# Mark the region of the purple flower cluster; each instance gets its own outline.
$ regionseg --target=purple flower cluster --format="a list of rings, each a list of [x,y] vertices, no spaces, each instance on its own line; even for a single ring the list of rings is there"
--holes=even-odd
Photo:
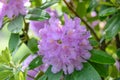
[[[39,34],[40,39],[39,44],[39,52],[38,52],[42,57],[43,55],[43,59],[42,59],[44,64],[52,65],[52,69],[51,69],[53,73],[56,73],[60,71],[61,70],[63,70],[65,74],[70,74],[75,70],[73,69],[80,70],[83,68],[83,64],[82,63],[89,59],[91,55],[90,56],[89,50],[93,49],[92,48],[92,46],[90,44],[88,38],[89,40],[90,35],[89,31],[87,31],[85,27],[80,25],[80,19],[78,18],[74,18],[74,20],[68,18],[67,15],[64,16],[65,20],[65,24],[63,25],[61,25],[61,23],[58,18],[52,17],[50,18],[48,22],[49,23],[44,24],[44,28],[40,29]]]
[[[6,16],[11,19],[15,16],[18,16],[20,14],[25,15],[27,11],[28,10],[26,10],[24,5],[28,2],[30,1],[28,0],[0,0],[0,26],[1,28],[3,18],[5,17],[3,16]]]

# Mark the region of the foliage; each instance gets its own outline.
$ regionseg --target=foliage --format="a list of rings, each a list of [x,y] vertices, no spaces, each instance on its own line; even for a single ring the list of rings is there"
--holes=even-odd
[[[8,15],[8,12],[6,15],[2,16],[2,8],[0,7],[0,51],[0,80],[26,80],[30,76],[29,73],[30,70],[36,70],[37,74],[32,77],[35,78],[30,80],[112,80],[119,80],[120,78],[120,25],[120,1],[118,0],[30,0],[31,5],[24,10],[28,10],[26,14],[20,13],[17,15],[13,15],[11,19]],[[74,70],[74,72],[70,74],[64,74],[64,71],[62,70],[57,73],[53,73],[51,70],[52,68],[51,64],[50,67],[44,71],[38,70],[38,68],[46,61],[43,61],[43,56],[39,55],[38,54],[39,47],[38,45],[40,40],[42,40],[38,36],[34,35],[34,30],[33,33],[29,26],[31,21],[40,22],[38,21],[43,22],[50,23],[50,21],[47,21],[52,17],[51,14],[47,10],[48,8],[56,11],[58,17],[62,23],[61,24],[65,23],[64,22],[63,15],[66,13],[71,18],[77,17],[81,19],[81,25],[84,25],[91,34],[90,38],[89,39],[91,45],[92,45],[93,49],[89,51],[91,55],[90,59],[87,61],[83,62],[83,68],[80,70]],[[31,60],[27,59],[30,55],[31,55],[33,55],[38,56]],[[28,60],[27,67],[24,68],[23,63],[27,60]],[[60,40],[56,42],[61,44]],[[47,24],[43,24],[41,25],[45,25],[49,26]],[[0,5],[1,5],[2,1],[0,1]],[[51,46],[52,45],[48,45],[47,47]],[[8,2],[12,0],[7,1]]]

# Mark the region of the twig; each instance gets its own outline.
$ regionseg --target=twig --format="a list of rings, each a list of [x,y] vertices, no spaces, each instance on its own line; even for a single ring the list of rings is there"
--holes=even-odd
[[[120,43],[119,34],[117,34],[115,38],[116,40],[116,44],[117,48],[120,48]]]
[[[106,43],[105,47],[106,47],[112,42],[110,41]]]
[[[89,24],[82,18],[77,14],[74,10],[66,1],[67,0],[63,0],[64,2],[72,13],[73,13],[78,17],[81,19],[81,20],[86,26],[94,36],[99,43],[99,39],[100,40],[95,32]]]
[[[28,74],[27,75],[27,76],[33,79],[34,79],[34,77]]]

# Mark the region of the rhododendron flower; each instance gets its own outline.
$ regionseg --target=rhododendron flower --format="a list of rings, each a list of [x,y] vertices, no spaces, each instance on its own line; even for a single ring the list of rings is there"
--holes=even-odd
[[[89,40],[90,35],[89,31],[87,31],[85,27],[81,25],[80,24],[80,20],[79,18],[75,18],[74,20],[68,18],[67,15],[64,16],[65,20],[65,24],[63,25],[61,25],[61,21],[60,23],[59,19],[52,17],[50,18],[48,24],[46,24],[45,23],[44,28],[40,29],[39,33],[40,37],[39,46],[39,51],[38,53],[43,56],[43,60],[42,58],[44,64],[52,65],[52,67],[51,69],[53,73],[56,73],[60,71],[61,70],[63,70],[65,74],[70,74],[75,70],[73,69],[80,70],[83,68],[83,64],[82,63],[89,59],[91,55],[90,56],[89,50],[93,49],[92,48],[90,44],[88,38]]]
[[[24,5],[26,5],[24,4],[29,2],[29,0],[0,0],[0,25],[3,25],[2,24],[2,18],[3,20],[4,16],[7,16],[9,18],[13,18],[14,16],[18,16],[20,14],[25,15],[27,11],[28,10],[26,10]],[[0,27],[1,27],[2,26],[0,26]]]
[[[30,21],[30,28],[34,33],[36,36],[39,36],[39,30],[44,27],[44,24],[49,22],[47,21],[49,20],[46,20],[42,21]],[[51,8],[47,8],[46,11],[47,12],[49,13],[51,17],[57,17],[58,15],[56,11],[54,10],[49,9]]]

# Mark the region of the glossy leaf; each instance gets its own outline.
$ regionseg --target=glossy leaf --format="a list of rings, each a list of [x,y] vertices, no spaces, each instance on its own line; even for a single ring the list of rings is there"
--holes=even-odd
[[[41,10],[43,9],[37,8],[33,8],[31,9],[30,9],[28,14],[25,16],[26,19],[40,21],[45,20],[50,18],[49,14],[45,11]]]
[[[16,54],[13,56],[13,60],[15,63],[19,63],[23,61],[26,57],[32,53],[30,49],[23,43],[18,50],[17,52],[16,50]]]
[[[11,35],[9,41],[9,48],[12,53],[16,48],[20,40],[19,34],[17,34],[11,33]]]
[[[120,23],[120,19],[119,21],[120,17],[120,14],[116,15],[115,15],[109,20],[108,20],[107,24],[105,26],[105,35],[104,35],[106,39],[107,39],[111,40],[114,36],[115,38],[115,36],[120,30],[120,25],[119,27]]]
[[[13,33],[19,33],[22,29],[24,25],[23,17],[24,16],[20,15],[19,16],[12,20],[8,25],[8,30]]]
[[[51,72],[51,67],[49,67],[47,71],[46,70],[45,75],[49,76],[48,77],[48,80],[60,80],[61,76],[62,76],[63,72],[61,71],[55,74],[56,73]]]
[[[98,1],[96,0],[90,0],[90,3],[88,8],[87,11],[88,12],[92,11],[98,4]]]
[[[91,63],[91,64],[96,70],[100,75],[100,76],[105,77],[109,76],[108,75],[108,65],[101,64],[95,63]]]
[[[59,0],[51,0],[53,1],[48,1],[39,7],[42,9],[45,9],[49,7],[54,4],[59,2]]]
[[[30,49],[33,53],[36,53],[38,50],[38,43],[36,39],[35,38],[31,38],[30,41],[29,39],[27,44]]]
[[[94,49],[89,52],[91,52],[91,56],[90,61],[93,62],[103,64],[114,64],[115,62],[115,60],[111,57],[113,56],[111,56],[107,53],[101,50],[96,50]]]
[[[115,13],[117,10],[116,8],[112,7],[110,8],[109,8],[102,10],[99,14],[100,17],[108,16]]]
[[[28,67],[30,70],[35,68],[41,65],[42,63],[42,57],[41,56],[37,56],[36,58],[32,60]]]
[[[82,70],[80,71],[76,71],[73,73],[74,79],[75,80],[101,80],[100,76],[96,70],[92,67],[93,66],[88,63],[84,63],[84,66]]]

